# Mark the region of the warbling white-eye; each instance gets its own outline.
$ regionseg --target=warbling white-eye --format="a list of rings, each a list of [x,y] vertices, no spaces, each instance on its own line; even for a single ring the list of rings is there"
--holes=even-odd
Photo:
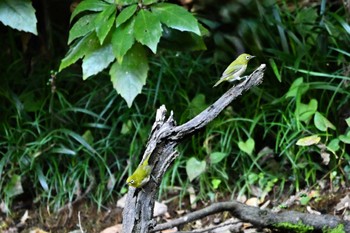
[[[133,187],[138,188],[142,187],[144,185],[149,181],[151,172],[152,171],[152,167],[148,164],[148,160],[149,160],[151,154],[149,154],[146,158],[143,163],[139,165],[132,175],[127,178],[126,184]]]
[[[215,87],[221,83],[225,81],[229,81],[230,82],[242,79],[240,77],[245,71],[247,67],[247,65],[250,59],[256,57],[251,55],[244,53],[240,55],[226,68],[226,69],[219,80],[213,87]]]

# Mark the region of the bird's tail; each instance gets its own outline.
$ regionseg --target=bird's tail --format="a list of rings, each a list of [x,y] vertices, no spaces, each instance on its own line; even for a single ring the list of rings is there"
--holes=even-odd
[[[214,87],[218,86],[218,85],[224,81],[224,79],[220,79],[220,80],[216,82],[213,86]]]

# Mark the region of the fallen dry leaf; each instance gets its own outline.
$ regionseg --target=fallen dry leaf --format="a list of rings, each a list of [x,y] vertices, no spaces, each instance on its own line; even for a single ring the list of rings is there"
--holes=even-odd
[[[348,195],[347,194],[344,198],[340,199],[340,202],[335,206],[335,210],[338,211],[340,211],[344,209],[349,208],[350,200],[350,196]]]
[[[117,233],[122,232],[122,224],[118,224],[107,228],[100,232],[101,233]]]
[[[251,206],[258,207],[260,203],[259,199],[255,197],[248,199],[245,203],[246,205]]]
[[[317,211],[313,210],[311,210],[313,209],[309,206],[306,207],[307,210],[310,214],[321,215],[321,213]]]

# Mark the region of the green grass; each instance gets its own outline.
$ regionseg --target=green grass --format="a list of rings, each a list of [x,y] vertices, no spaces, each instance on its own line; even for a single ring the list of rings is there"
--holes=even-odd
[[[290,192],[314,185],[319,178],[348,181],[350,174],[349,153],[346,143],[340,139],[349,129],[344,120],[349,100],[349,47],[350,37],[343,7],[334,4],[299,7],[294,10],[286,10],[288,2],[282,1],[281,5],[269,4],[265,5],[258,1],[250,1],[246,4],[231,3],[225,20],[218,18],[212,22],[212,35],[207,42],[212,48],[205,52],[181,53],[163,50],[151,60],[151,67],[146,85],[130,109],[112,87],[108,79],[108,74],[103,74],[83,82],[80,73],[72,67],[57,75],[52,94],[52,85],[48,85],[52,67],[57,67],[57,60],[48,65],[42,60],[27,74],[22,52],[13,45],[8,45],[13,59],[7,59],[2,55],[3,84],[0,90],[1,115],[0,144],[0,197],[9,206],[20,197],[22,190],[28,191],[36,203],[42,203],[56,210],[69,201],[73,201],[91,185],[94,185],[87,198],[101,206],[118,198],[125,190],[125,179],[136,167],[148,138],[157,108],[164,103],[169,111],[173,110],[176,121],[181,124],[193,117],[216,100],[230,86],[225,84],[213,89],[213,85],[221,73],[232,60],[237,50],[242,49],[258,57],[249,66],[250,71],[262,63],[267,63],[267,68],[263,84],[249,91],[239,98],[202,131],[183,142],[179,147],[180,155],[166,175],[161,185],[160,196],[165,196],[169,187],[182,186],[185,191],[192,184],[199,198],[215,200],[221,197],[244,195],[258,195],[263,198],[270,194],[277,198],[287,187]],[[193,157],[206,164],[206,169],[190,183],[186,171],[187,162]],[[337,127],[334,129],[320,130],[314,120],[315,111],[320,113]],[[318,144],[304,147],[295,145],[298,139],[316,134],[322,138]],[[338,140],[338,149],[322,151],[322,146],[330,147],[332,140]],[[321,152],[330,153],[330,161],[328,165],[322,163]],[[255,141],[247,151],[241,149],[248,139]],[[313,98],[317,103],[316,110],[308,105]],[[231,30],[233,19],[239,19]],[[181,199],[187,192],[181,190]]]

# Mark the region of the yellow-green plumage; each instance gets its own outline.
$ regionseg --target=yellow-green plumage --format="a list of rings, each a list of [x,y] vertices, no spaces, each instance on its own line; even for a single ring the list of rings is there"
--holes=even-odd
[[[150,155],[148,155],[142,164],[137,167],[137,168],[132,175],[128,177],[126,183],[130,186],[132,186],[136,188],[139,188],[146,184],[149,181],[152,168],[153,167],[149,166],[148,161],[150,157]]]
[[[251,55],[244,53],[240,55],[226,68],[226,69],[219,80],[213,87],[215,87],[221,83],[225,81],[229,81],[230,82],[241,79],[240,77],[245,71],[247,67],[247,65],[250,59],[256,57]]]

